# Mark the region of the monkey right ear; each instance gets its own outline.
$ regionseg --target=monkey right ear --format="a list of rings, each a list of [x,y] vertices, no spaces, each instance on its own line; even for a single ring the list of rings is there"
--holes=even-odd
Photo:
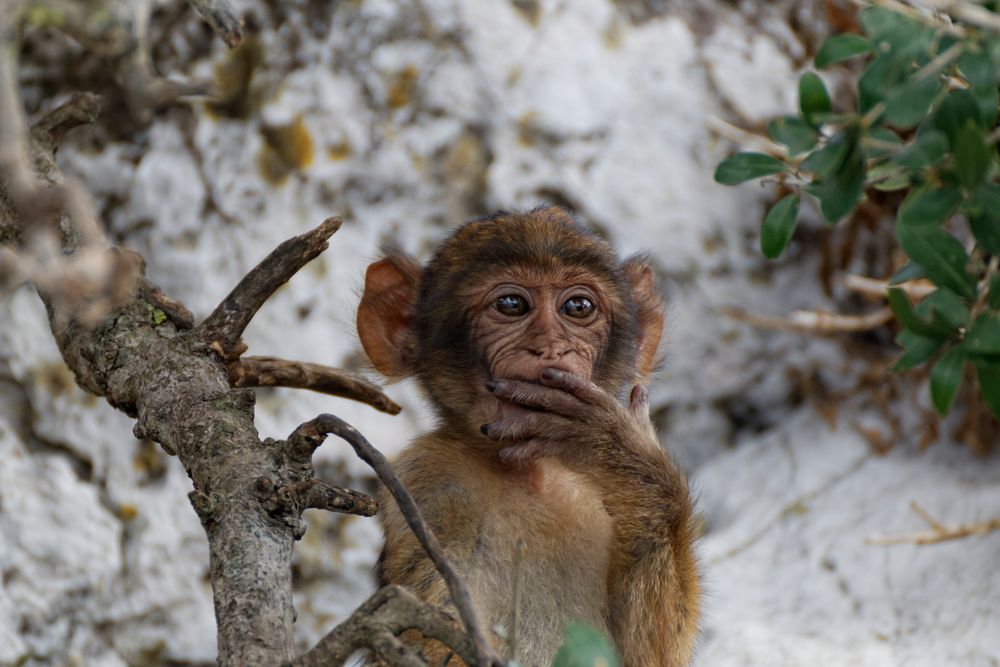
[[[392,253],[367,267],[364,290],[357,312],[357,328],[362,345],[370,361],[379,372],[390,378],[402,378],[411,373],[414,353],[414,339],[412,329],[412,309],[416,300],[419,281],[422,271],[420,265],[410,257],[402,253]]]

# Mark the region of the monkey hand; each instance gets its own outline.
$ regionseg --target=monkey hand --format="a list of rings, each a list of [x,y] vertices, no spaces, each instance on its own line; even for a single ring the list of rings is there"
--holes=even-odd
[[[501,462],[515,466],[524,465],[539,458],[554,457],[573,467],[597,464],[616,465],[623,454],[629,458],[660,451],[649,416],[648,391],[638,384],[631,389],[628,407],[596,384],[559,369],[547,368],[540,372],[540,384],[504,379],[487,381],[487,388],[495,397],[530,410],[480,427],[483,434],[501,445],[498,455]]]

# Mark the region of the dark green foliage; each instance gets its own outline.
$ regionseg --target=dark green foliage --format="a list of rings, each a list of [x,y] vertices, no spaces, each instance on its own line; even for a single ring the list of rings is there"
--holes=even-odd
[[[772,259],[777,258],[783,252],[790,240],[794,231],[800,203],[800,195],[793,194],[787,196],[777,203],[768,213],[764,220],[761,233],[761,248],[764,255]]]
[[[901,327],[897,340],[904,350],[895,368],[899,370],[929,365],[931,396],[935,408],[944,415],[955,401],[968,362],[974,365],[982,398],[995,414],[1000,416],[1000,181],[997,153],[1000,64],[1000,36],[977,28],[965,29],[958,38],[945,21],[919,20],[884,7],[869,7],[858,14],[862,34],[841,34],[826,39],[813,60],[816,68],[827,68],[851,59],[864,59],[856,84],[857,109],[835,109],[823,81],[810,71],[799,79],[799,114],[774,120],[767,129],[772,140],[788,148],[788,158],[745,153],[722,162],[715,177],[720,183],[733,184],[773,174],[790,192],[768,211],[761,227],[761,250],[768,258],[779,258],[794,233],[803,192],[827,222],[833,224],[851,216],[868,191],[908,191],[895,217],[896,239],[910,261],[889,280],[891,284],[926,278],[938,288],[915,307],[901,290],[890,290],[889,302]]]
[[[764,176],[782,172],[787,169],[785,164],[768,155],[757,153],[748,152],[734,155],[722,162],[718,167],[715,174],[716,181],[726,185],[733,185]]]

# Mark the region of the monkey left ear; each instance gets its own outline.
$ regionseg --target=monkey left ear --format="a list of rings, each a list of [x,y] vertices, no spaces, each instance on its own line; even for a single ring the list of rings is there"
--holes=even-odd
[[[625,261],[623,268],[632,291],[632,295],[638,309],[639,325],[639,336],[637,342],[636,383],[645,385],[659,361],[658,355],[664,322],[664,304],[656,288],[655,274],[649,262],[644,257],[632,257]]]
[[[387,377],[395,379],[404,377],[412,373],[413,350],[414,346],[411,311],[416,298],[422,270],[419,264],[409,256],[398,252],[390,252],[381,260],[370,265],[366,272],[364,292],[357,312],[357,328],[362,345],[368,357],[377,370]]]

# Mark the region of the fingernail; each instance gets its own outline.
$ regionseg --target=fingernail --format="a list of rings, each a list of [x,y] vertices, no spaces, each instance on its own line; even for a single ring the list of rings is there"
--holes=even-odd
[[[492,392],[496,391],[498,385],[497,381],[493,380],[494,379],[490,379],[486,381],[486,387],[488,391]]]
[[[484,435],[488,435],[489,433],[489,424],[484,424],[480,426],[480,432]]]

